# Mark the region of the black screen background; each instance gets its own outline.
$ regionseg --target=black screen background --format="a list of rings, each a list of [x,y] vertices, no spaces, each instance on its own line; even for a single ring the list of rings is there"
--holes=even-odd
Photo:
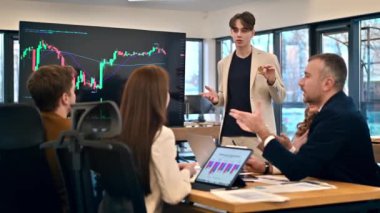
[[[30,95],[26,87],[26,83],[29,76],[33,71],[32,66],[32,51],[25,51],[27,48],[36,49],[42,39],[47,44],[52,45],[60,51],[65,60],[65,65],[70,65],[77,69],[78,75],[80,70],[86,73],[86,78],[94,77],[98,82],[99,78],[99,61],[112,59],[114,50],[142,53],[150,51],[154,45],[165,50],[166,55],[157,53],[150,56],[136,56],[118,57],[114,62],[113,66],[106,65],[104,72],[103,89],[94,89],[81,85],[77,93],[77,102],[107,100],[113,100],[119,105],[123,87],[131,71],[140,66],[148,64],[156,64],[166,69],[170,76],[170,90],[171,100],[168,109],[168,126],[182,126],[184,117],[184,85],[186,34],[181,33],[126,29],[72,25],[29,22],[20,22],[20,72],[19,101],[22,103],[28,103],[32,102]],[[47,49],[41,51],[40,65],[55,64],[61,64],[61,62],[57,57],[57,52]],[[28,53],[22,58],[24,52]]]

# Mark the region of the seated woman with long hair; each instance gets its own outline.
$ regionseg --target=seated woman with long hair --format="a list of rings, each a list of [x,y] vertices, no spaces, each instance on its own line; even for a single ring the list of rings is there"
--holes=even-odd
[[[158,212],[162,212],[163,203],[176,204],[180,202],[191,190],[190,177],[195,174],[194,164],[178,164],[175,159],[177,154],[176,150],[174,134],[171,129],[165,126],[167,107],[170,100],[169,91],[169,77],[167,71],[160,67],[153,65],[138,68],[132,72],[125,86],[123,91],[120,109],[122,117],[122,132],[119,139],[129,146],[134,156],[141,186],[145,195],[145,203],[148,213]]]

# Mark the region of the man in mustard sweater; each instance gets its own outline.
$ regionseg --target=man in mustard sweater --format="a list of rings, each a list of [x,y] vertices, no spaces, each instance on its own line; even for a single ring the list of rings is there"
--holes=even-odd
[[[43,123],[45,130],[45,139],[49,141],[58,139],[61,132],[71,129],[71,120],[67,118],[68,115],[71,110],[71,105],[75,103],[76,99],[75,91],[75,80],[76,72],[74,68],[69,66],[51,65],[47,65],[45,66],[41,66],[37,71],[32,73],[28,80],[27,85],[29,91],[36,105],[40,110]],[[65,189],[54,150],[47,150],[46,154],[56,186],[58,192],[61,198],[62,212],[68,212],[68,203]]]

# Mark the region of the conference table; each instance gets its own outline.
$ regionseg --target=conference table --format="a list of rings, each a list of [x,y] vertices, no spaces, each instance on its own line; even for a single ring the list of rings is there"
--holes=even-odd
[[[186,199],[187,203],[188,212],[275,212],[329,212],[333,211],[338,212],[355,211],[366,212],[366,210],[376,210],[380,213],[380,187],[374,187],[362,185],[335,181],[321,180],[337,187],[334,189],[303,192],[284,193],[278,194],[290,198],[289,201],[280,203],[274,202],[235,203],[224,200],[209,192],[197,190],[192,190],[190,194]],[[214,127],[180,128],[172,128],[177,140],[186,140],[189,133],[211,135],[217,139],[220,126],[212,126]],[[263,185],[262,183],[247,183],[247,187],[253,187]],[[380,137],[372,141],[380,144]]]
[[[288,201],[282,202],[265,202],[243,203],[235,203],[224,200],[209,192],[197,190],[193,189],[187,199],[190,204],[194,204],[193,206],[189,205],[189,209],[194,208],[201,209],[201,212],[215,212],[215,210],[220,210],[228,212],[249,212],[272,211],[287,211],[292,212],[296,211],[303,212],[329,212],[334,211],[338,212],[355,211],[378,210],[375,212],[380,212],[380,187],[374,187],[363,185],[332,181],[322,180],[337,187],[334,189],[302,192],[282,193],[278,194],[290,198]],[[263,185],[262,183],[248,183],[247,187],[253,187]]]

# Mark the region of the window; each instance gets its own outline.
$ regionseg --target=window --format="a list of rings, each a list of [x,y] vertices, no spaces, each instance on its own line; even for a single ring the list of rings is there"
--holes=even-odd
[[[372,136],[380,136],[380,18],[375,18],[361,21],[360,25],[361,29],[361,41],[360,45],[361,51],[361,60],[360,67],[362,76],[361,83],[361,110],[365,116],[367,120],[369,126],[370,132]]]
[[[282,124],[281,131],[287,134],[290,138],[294,136],[297,124],[304,119],[304,108],[302,91],[300,89],[298,85],[298,80],[303,76],[309,55],[309,29],[297,29],[295,30],[283,31],[280,35],[281,66],[282,72],[282,77],[285,85],[286,93],[286,97],[282,109]]]
[[[185,64],[186,64],[185,71],[185,94],[188,95],[198,94],[202,91],[203,87],[203,41],[199,39],[195,40],[196,39],[192,40],[187,40],[186,43],[186,53]]]
[[[264,51],[267,52],[273,53],[273,33],[269,33],[265,34],[260,34],[256,35],[252,38],[251,43],[254,47]],[[218,61],[232,53],[236,48],[235,44],[230,37],[222,39],[221,39],[217,41],[220,46],[220,59],[218,56]]]
[[[200,94],[203,90],[203,39],[188,39],[186,42],[185,76],[185,95],[191,97],[195,97]],[[185,121],[203,121],[203,114],[190,114],[196,112],[191,112],[190,105],[190,100],[185,98],[186,107],[185,112],[185,116],[184,114]]]
[[[18,71],[18,66],[14,66],[16,62],[18,65],[18,58],[19,52],[18,48],[13,45],[16,43],[18,44],[18,32],[12,31],[0,31],[0,103],[6,103],[13,102],[14,92],[13,88],[14,78],[18,78],[18,75],[14,77],[14,71]]]
[[[345,60],[348,69],[349,62],[348,64],[349,52],[349,35],[348,28],[344,28],[346,29],[338,29],[338,31],[333,31],[331,32],[327,31],[321,32],[322,53],[333,53],[339,55]],[[349,94],[348,86],[349,78],[349,73],[347,73],[347,76],[344,88],[344,93]]]
[[[266,52],[273,53],[273,33],[269,33],[265,34],[262,34],[256,35],[252,38],[251,42],[254,47],[264,51]]]
[[[296,29],[298,30],[283,31],[281,34],[281,62],[282,74],[287,94],[285,102],[282,109],[282,127],[278,128],[280,129],[291,137],[293,136],[296,130],[296,124],[304,119],[304,107],[302,93],[296,81],[302,77],[309,57],[309,29]],[[274,37],[273,33],[256,34],[252,39],[251,42],[254,47],[267,52],[274,53]],[[223,39],[219,41],[220,43],[220,53],[222,58],[226,56],[235,50],[235,46],[231,39]]]
[[[342,56],[346,62],[348,69],[348,75],[344,90],[354,101],[367,120],[371,136],[380,136],[380,13],[371,15],[365,15],[358,17],[335,20],[309,24],[306,26],[289,27],[260,32],[252,39],[252,44],[256,47],[264,51],[274,53],[279,57],[282,73],[282,77],[284,82],[287,95],[284,103],[280,106],[275,105],[276,121],[279,131],[284,132],[291,138],[296,130],[296,124],[304,119],[304,106],[302,92],[298,85],[298,81],[303,75],[310,54],[312,55],[320,53],[334,53]],[[235,49],[231,39],[226,37],[217,39],[217,57],[224,57],[230,53]]]
[[[231,53],[236,49],[235,45],[232,40],[231,38],[227,38],[229,39],[224,39],[220,41],[221,45],[221,56],[220,60],[221,59],[227,56]]]

